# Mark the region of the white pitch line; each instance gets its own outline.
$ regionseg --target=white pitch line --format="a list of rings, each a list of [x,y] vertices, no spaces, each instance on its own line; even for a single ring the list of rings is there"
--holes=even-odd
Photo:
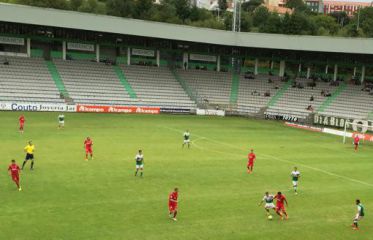
[[[262,156],[266,156],[270,159],[280,161],[285,163],[289,163],[295,165],[301,166],[312,170],[326,174],[330,176],[336,177],[339,178],[353,182],[365,185],[373,188],[373,184],[348,177],[331,172],[318,168],[303,164],[277,157],[267,154],[262,154]],[[218,141],[201,135],[195,134],[192,135],[197,136],[200,138],[203,138],[212,142],[232,148],[244,151],[244,150],[234,145]],[[179,129],[167,127],[163,127],[165,128],[176,132],[183,133]],[[215,151],[220,153],[224,153],[225,152]],[[200,149],[202,149],[201,146]]]

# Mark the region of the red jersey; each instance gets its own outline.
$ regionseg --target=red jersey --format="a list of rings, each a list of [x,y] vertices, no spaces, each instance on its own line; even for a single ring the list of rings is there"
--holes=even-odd
[[[355,136],[354,141],[355,144],[358,144],[360,140],[359,136]]]
[[[20,124],[24,124],[25,120],[25,118],[22,114],[22,116],[20,116],[19,120]]]
[[[16,164],[11,164],[10,166],[9,164],[8,171],[10,171],[12,176],[18,175],[20,171],[20,167]]]
[[[170,192],[169,199],[169,204],[172,205],[177,205],[178,193],[179,192],[172,192],[171,194]]]
[[[91,149],[91,148],[93,144],[92,140],[90,139],[88,140],[87,138],[84,142],[85,148],[87,149]]]
[[[256,155],[254,153],[250,153],[249,152],[248,157],[249,162],[254,162],[255,158],[256,160]]]
[[[282,194],[283,195],[278,195],[276,194],[274,198],[276,199],[276,203],[279,205],[283,205],[285,200],[286,200],[285,196]]]

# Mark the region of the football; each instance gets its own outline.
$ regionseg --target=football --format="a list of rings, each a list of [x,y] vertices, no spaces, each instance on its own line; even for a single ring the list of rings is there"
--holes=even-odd
[[[268,217],[268,220],[272,220],[273,218],[272,214],[271,216],[270,214]]]

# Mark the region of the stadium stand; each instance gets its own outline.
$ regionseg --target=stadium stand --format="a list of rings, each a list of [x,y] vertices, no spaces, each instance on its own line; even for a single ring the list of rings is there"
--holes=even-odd
[[[133,101],[120,82],[113,69],[112,66],[101,63],[78,60],[70,61],[64,61],[59,59],[55,59],[54,62],[64,84],[66,89],[69,93],[70,97],[74,99],[75,103],[85,104],[106,105],[120,105],[127,104]]]
[[[136,93],[142,105],[167,107],[174,108],[195,109],[196,105],[188,96],[179,83],[175,78],[170,69],[163,67],[144,66],[134,65],[126,66],[128,65],[120,65],[125,75],[127,80]]]
[[[51,103],[64,103],[64,99],[60,95],[60,93],[55,84],[49,72],[44,59],[40,58],[9,57],[0,57],[0,101],[13,102]]]
[[[278,77],[269,76],[269,75],[262,74],[256,76],[255,79],[247,79],[244,75],[240,75],[239,88],[238,94],[237,109],[239,113],[246,114],[254,114],[259,112],[262,108],[266,107],[272,97],[277,93],[284,83],[280,81]],[[266,97],[265,92],[269,93]]]
[[[224,72],[219,72],[203,70],[196,70],[192,69],[188,70],[184,70],[178,69],[177,73],[193,91],[197,92],[198,96],[204,101],[210,104],[225,105],[229,105],[230,101],[230,97],[232,84],[232,73]]]
[[[327,93],[333,93],[336,87],[337,86],[333,86],[326,82],[316,82],[316,86],[313,87],[308,85],[313,81],[306,79],[302,78],[298,78],[284,93],[277,101],[273,106],[269,106],[266,112],[267,114],[278,115],[290,115],[297,118],[302,119],[306,119],[310,113],[315,112],[322,103],[327,100],[328,97],[324,96]],[[323,95],[320,93],[322,92],[326,93]],[[307,108],[311,105],[311,109]],[[311,102],[311,97],[314,99]]]
[[[373,111],[373,95],[371,95],[367,92],[362,91],[362,86],[348,85],[345,91],[342,92],[322,113],[327,115],[344,117],[354,119],[367,119],[369,113]]]

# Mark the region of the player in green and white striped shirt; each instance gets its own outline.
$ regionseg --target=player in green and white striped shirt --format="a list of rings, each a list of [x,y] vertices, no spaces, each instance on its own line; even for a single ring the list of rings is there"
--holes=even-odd
[[[291,173],[293,188],[296,195],[297,193],[298,181],[300,177],[300,173],[297,168],[298,167],[294,167],[294,169]]]
[[[358,225],[358,221],[359,221],[363,218],[365,214],[364,207],[361,203],[359,199],[357,199],[356,202],[357,208],[357,212],[355,218],[353,220],[353,225],[352,225],[354,230],[359,230]]]
[[[184,139],[184,141],[182,145],[182,147],[183,149],[185,144],[187,144],[188,148],[190,148],[190,134],[189,130],[186,130],[183,135]]]
[[[268,216],[270,216],[271,215],[269,209],[271,209],[275,210],[276,208],[274,204],[274,196],[273,194],[269,194],[269,192],[265,192],[265,194],[262,200],[259,204],[260,207],[264,201],[265,203],[264,207],[266,211]]]
[[[64,119],[65,121],[65,117],[62,113],[58,116],[58,120],[59,124],[58,127],[59,129],[64,128],[64,123],[65,125]]]

